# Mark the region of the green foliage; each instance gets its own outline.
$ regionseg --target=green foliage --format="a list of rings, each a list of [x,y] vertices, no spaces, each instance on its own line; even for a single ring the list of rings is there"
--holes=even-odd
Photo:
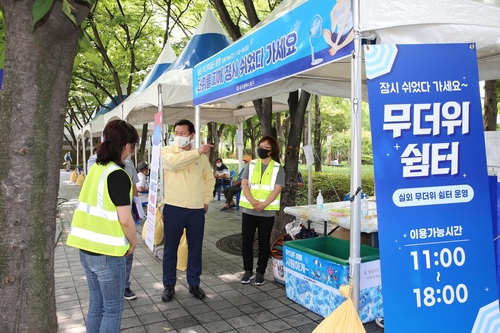
[[[41,19],[45,16],[52,6],[55,0],[36,0],[32,8],[33,24],[34,25]],[[76,21],[72,11],[75,10],[70,4],[68,0],[63,0],[62,6],[62,10],[65,15],[76,25]],[[91,2],[88,0],[83,0],[89,3]]]
[[[152,20],[155,13],[152,7],[141,2],[117,1],[104,0],[98,2],[89,18],[82,25],[83,31],[79,43],[79,52],[75,61],[69,101],[71,107],[79,112],[92,113],[102,105],[108,97],[117,95],[118,85],[125,86],[131,81],[131,91],[122,91],[123,94],[129,94],[142,82],[148,71],[154,64],[161,51],[164,31],[162,27]],[[115,72],[118,79],[118,84],[112,76]]]
[[[349,130],[347,131],[332,133],[331,150],[332,158],[338,157],[340,163],[350,163],[351,151],[351,131]],[[361,152],[363,164],[372,164],[373,162],[372,148],[371,133],[363,129],[362,132]],[[324,154],[327,155],[327,144],[324,147]]]
[[[324,202],[330,202],[343,201],[346,194],[350,192],[350,178],[351,169],[349,165],[342,166],[344,167],[323,166],[323,172],[312,172],[312,202],[313,204],[320,189],[324,198]],[[374,196],[374,173],[372,165],[364,165],[361,169],[361,185],[363,192],[370,196]],[[296,205],[307,205],[308,188],[307,184],[308,180],[308,173],[306,165],[299,165],[299,169],[305,181],[306,185],[298,188],[296,195]],[[230,171],[235,171],[238,175],[238,164],[227,160],[223,161]]]
[[[33,24],[36,24],[39,20],[43,18],[52,6],[54,1],[55,0],[36,0],[34,5],[32,9],[33,20]]]
[[[68,18],[72,21],[75,26],[77,25],[75,18],[72,12],[74,9],[69,3],[67,0],[63,0],[62,9],[62,10]]]
[[[312,172],[312,202],[314,202],[319,190],[321,190],[325,202],[330,202],[343,201],[346,194],[350,192],[350,174],[351,170],[348,164],[343,167],[323,166],[323,172]],[[362,167],[362,178],[361,182],[363,191],[370,196],[374,196],[374,179],[373,166],[367,165]],[[298,189],[297,192],[296,205],[307,205],[308,187],[307,188],[308,174],[307,169],[305,165],[300,165],[299,170],[302,174],[305,181],[306,181],[306,185]]]

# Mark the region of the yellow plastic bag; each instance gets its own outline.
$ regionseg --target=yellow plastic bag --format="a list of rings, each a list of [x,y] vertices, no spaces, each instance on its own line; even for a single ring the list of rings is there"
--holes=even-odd
[[[366,332],[350,297],[351,291],[351,286],[347,285],[341,285],[339,290],[347,299],[329,315],[316,327],[312,333],[366,333]]]
[[[163,203],[159,203],[155,213],[155,230],[153,242],[153,246],[155,246],[155,247],[159,245],[163,242],[164,236],[164,225],[163,220],[162,209]],[[142,233],[142,238],[145,242],[146,238],[146,229],[147,221],[144,222]]]
[[[187,267],[188,251],[188,247],[186,235],[186,230],[184,229],[179,245],[178,249],[177,258],[177,270],[184,271],[186,271]]]
[[[76,169],[73,169],[75,170],[71,173],[70,177],[70,181],[72,182],[76,182],[76,181],[78,177],[78,173]]]
[[[78,186],[82,186],[84,182],[85,178],[86,177],[82,174],[84,173],[79,173],[81,174],[77,177],[76,181],[76,185]]]

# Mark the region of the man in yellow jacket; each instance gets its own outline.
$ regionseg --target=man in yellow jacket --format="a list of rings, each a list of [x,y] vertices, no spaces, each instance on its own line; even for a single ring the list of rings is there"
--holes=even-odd
[[[164,225],[164,239],[163,278],[164,290],[162,294],[162,300],[166,302],[171,300],[175,294],[177,255],[178,246],[184,229],[186,229],[186,237],[188,245],[188,262],[186,274],[190,294],[201,300],[205,297],[204,291],[199,287],[202,270],[202,248],[204,232],[205,214],[212,199],[212,193],[215,181],[210,163],[206,155],[214,145],[204,145],[196,149],[193,141],[195,132],[194,125],[188,120],[179,120],[174,126],[174,144],[163,148],[161,152],[164,175],[164,207],[163,211]]]

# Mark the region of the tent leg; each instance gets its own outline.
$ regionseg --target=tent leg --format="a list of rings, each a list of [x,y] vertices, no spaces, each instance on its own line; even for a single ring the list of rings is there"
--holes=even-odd
[[[356,193],[357,189],[361,186],[361,92],[361,40],[359,24],[359,15],[360,1],[356,0],[352,2],[352,10],[354,37],[354,49],[351,60],[352,68],[351,93],[351,178],[350,193]],[[358,193],[351,202],[350,212],[351,211],[350,221],[351,225],[350,232],[350,255],[349,259],[350,267],[350,274],[352,286],[352,299],[355,308],[359,313],[360,279],[360,201],[361,193]]]

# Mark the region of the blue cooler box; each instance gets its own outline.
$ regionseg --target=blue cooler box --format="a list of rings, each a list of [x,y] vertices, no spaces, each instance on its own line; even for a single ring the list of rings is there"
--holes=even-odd
[[[285,276],[286,294],[288,298],[325,318],[347,299],[339,293],[338,289],[341,285],[348,284],[350,242],[348,241],[328,236],[284,242],[283,261]],[[383,317],[383,311],[379,249],[361,244],[360,249],[361,264],[360,271],[360,288],[359,313],[362,323],[373,321],[376,317]]]

